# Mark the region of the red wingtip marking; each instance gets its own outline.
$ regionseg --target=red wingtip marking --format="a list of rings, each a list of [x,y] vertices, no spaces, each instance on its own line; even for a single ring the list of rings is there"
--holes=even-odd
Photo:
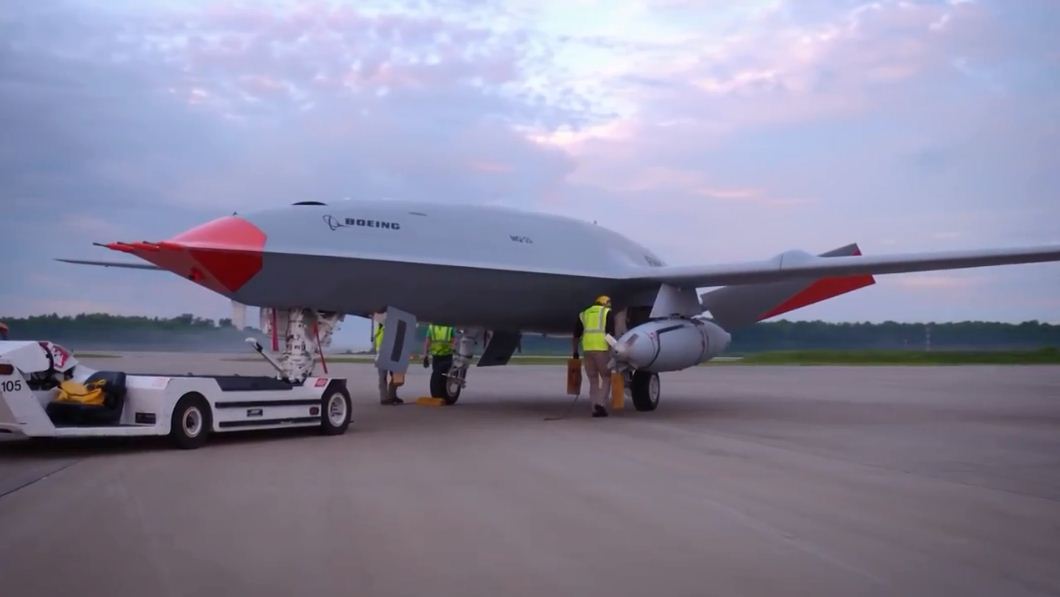
[[[876,280],[870,275],[832,277],[819,279],[803,290],[761,316],[759,320],[766,319],[856,290],[874,284]]]

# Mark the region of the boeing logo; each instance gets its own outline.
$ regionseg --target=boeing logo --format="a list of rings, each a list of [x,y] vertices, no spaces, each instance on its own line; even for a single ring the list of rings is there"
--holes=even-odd
[[[400,230],[400,223],[396,222],[359,218],[346,218],[342,219],[329,215],[324,215],[323,219],[327,226],[333,231],[345,227],[361,227],[392,230]]]

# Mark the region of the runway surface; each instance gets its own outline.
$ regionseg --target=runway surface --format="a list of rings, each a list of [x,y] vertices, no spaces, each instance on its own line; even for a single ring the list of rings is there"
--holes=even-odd
[[[471,371],[469,389],[455,408],[379,407],[371,365],[334,365],[351,382],[355,421],[347,435],[326,438],[304,430],[218,437],[200,451],[172,451],[164,440],[38,444],[0,442],[0,591],[5,595],[607,595],[1037,595],[1060,594],[1060,367],[709,367],[663,376],[663,403],[655,413],[622,412],[604,420],[590,419],[583,400],[565,421],[545,422],[566,410],[563,367],[527,366]],[[268,373],[261,363],[226,361],[227,356],[144,354],[86,362],[92,366],[143,372]],[[417,367],[401,395],[414,398],[426,388],[426,373]]]

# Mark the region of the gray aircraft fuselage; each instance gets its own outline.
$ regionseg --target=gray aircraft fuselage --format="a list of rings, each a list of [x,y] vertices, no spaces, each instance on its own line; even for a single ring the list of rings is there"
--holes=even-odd
[[[658,283],[631,280],[664,264],[651,251],[606,228],[567,218],[492,207],[389,201],[348,201],[330,205],[301,204],[220,219],[153,246],[148,243],[110,245],[174,271],[243,304],[283,308],[301,306],[366,316],[393,306],[415,314],[420,320],[494,329],[569,332],[578,313],[601,294],[610,294],[618,305],[651,304]],[[203,266],[197,274],[159,256],[183,248],[189,249]]]
[[[246,305],[280,308],[309,308],[364,316],[396,306],[424,321],[508,331],[569,332],[577,314],[601,294],[611,295],[616,308],[651,306],[653,317],[689,317],[709,310],[717,322],[732,329],[870,285],[874,275],[1060,260],[1060,246],[864,256],[854,244],[819,255],[793,250],[763,261],[668,267],[653,252],[606,228],[567,218],[486,206],[390,201],[346,201],[331,205],[307,203],[214,220],[161,242],[111,243],[107,247],[132,254]],[[143,267],[137,265],[67,259],[73,263]],[[697,287],[728,287],[696,297]]]

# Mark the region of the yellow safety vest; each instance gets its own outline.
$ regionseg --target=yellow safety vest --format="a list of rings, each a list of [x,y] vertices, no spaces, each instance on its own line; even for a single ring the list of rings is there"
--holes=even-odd
[[[584,352],[597,351],[608,351],[609,347],[606,341],[606,323],[610,308],[599,305],[593,305],[581,313],[579,317],[583,327],[583,334],[581,340],[581,347]]]
[[[376,327],[373,340],[374,350],[378,353],[380,350],[382,345],[383,339],[384,326],[381,324]]]
[[[429,353],[433,356],[449,356],[453,354],[451,343],[454,331],[453,327],[449,326],[444,326],[432,324],[428,326],[427,333],[429,341]]]

